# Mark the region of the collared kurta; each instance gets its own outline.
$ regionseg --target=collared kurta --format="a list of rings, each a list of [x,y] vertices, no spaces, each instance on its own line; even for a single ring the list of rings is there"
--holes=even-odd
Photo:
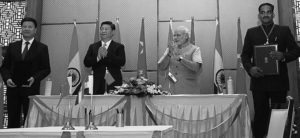
[[[178,61],[178,57],[181,56],[185,59],[186,59],[193,62],[202,63],[201,52],[200,47],[190,44],[189,45],[180,49],[176,48],[175,49],[176,53],[173,56],[169,57],[168,56],[169,49],[166,49],[165,54],[162,56],[160,64],[166,68],[161,69],[163,70],[167,70],[165,72],[165,78],[163,82],[161,82],[162,86],[163,86],[163,90],[167,90],[171,92],[173,94],[200,94],[200,84],[198,80],[199,71],[196,72],[188,68],[184,65],[183,65],[182,61]],[[169,73],[170,73],[174,76],[177,81],[175,82],[170,78]]]

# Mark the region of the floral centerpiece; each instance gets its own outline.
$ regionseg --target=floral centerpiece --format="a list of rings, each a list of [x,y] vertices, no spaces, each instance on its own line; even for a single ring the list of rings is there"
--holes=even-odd
[[[147,78],[141,77],[137,78],[133,77],[128,81],[124,81],[122,85],[120,86],[115,86],[116,88],[115,90],[110,93],[110,94],[123,95],[134,95],[138,96],[155,95],[170,95],[170,93],[166,91],[162,91],[161,89],[161,85],[158,85],[158,86],[153,82],[149,81]]]

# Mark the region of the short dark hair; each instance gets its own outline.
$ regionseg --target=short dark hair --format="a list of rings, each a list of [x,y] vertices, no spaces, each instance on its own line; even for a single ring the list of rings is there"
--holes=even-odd
[[[271,9],[272,13],[274,10],[274,5],[270,3],[263,3],[259,6],[258,11],[260,12],[261,7],[266,5],[272,8]]]
[[[101,23],[101,27],[105,24],[110,26],[112,30],[115,30],[115,25],[110,21],[105,21]]]
[[[23,18],[21,22],[21,27],[25,21],[33,22],[36,29],[37,27],[37,22],[34,18],[28,17],[24,17],[26,18]]]

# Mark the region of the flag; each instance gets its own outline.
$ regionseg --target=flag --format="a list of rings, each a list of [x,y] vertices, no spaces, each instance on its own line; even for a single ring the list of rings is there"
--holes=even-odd
[[[62,98],[70,94],[76,94],[77,96],[75,104],[76,106],[81,100],[83,92],[81,91],[80,90],[82,82],[81,68],[78,44],[78,38],[76,24],[75,20],[74,22],[74,26],[71,41],[69,53],[69,62],[66,76],[64,82],[67,82],[67,77],[70,76],[72,77],[72,90],[65,91],[65,88],[61,87],[59,91],[60,91],[60,96],[61,94],[59,101],[57,105],[57,107],[60,105]],[[64,86],[63,84],[62,86]]]
[[[173,33],[172,22],[172,18],[171,18],[169,23],[169,27],[168,40],[168,46],[172,46],[173,44]]]
[[[194,17],[192,17],[191,20],[191,30],[190,43],[194,45],[195,45],[195,38],[194,25]]]
[[[83,95],[83,91],[80,91],[81,85],[81,78],[82,80],[81,70],[80,57],[78,45],[78,37],[76,25],[76,22],[74,22],[74,26],[72,35],[70,48],[69,55],[69,60],[68,71],[67,76],[72,76],[72,89],[71,91],[73,95],[76,94],[77,94],[76,102],[75,105],[76,105],[80,102]]]
[[[220,31],[220,25],[218,19],[216,19],[216,31],[215,42],[214,59],[214,79],[213,77],[214,81],[214,93],[217,94],[218,92],[218,88],[219,88],[216,82],[216,75],[218,75],[217,72],[221,69],[223,69],[223,65],[222,52],[221,42]]]
[[[96,42],[100,41],[100,35],[99,37],[100,33],[99,30],[100,32],[99,28],[100,30],[100,24],[98,19],[96,19],[96,25],[94,38],[94,42]]]
[[[97,17],[96,22],[95,30],[94,39],[94,43],[98,42],[99,40],[100,42],[100,23]],[[91,68],[85,68],[87,67],[83,68],[86,70],[82,73],[83,78],[82,76],[83,80],[82,78],[83,83],[85,81],[87,81],[89,75],[93,73],[92,72]]]
[[[236,81],[236,92],[239,93],[244,94],[248,93],[246,91],[246,74],[242,64],[240,54],[241,56],[243,46],[242,39],[241,29],[240,24],[240,18],[238,18],[237,27],[238,31],[237,32],[237,64]]]
[[[174,45],[173,42],[173,32],[172,23],[172,19],[171,17],[169,24],[168,40],[168,46],[172,46]],[[169,66],[168,70],[167,75],[166,75],[168,79],[172,81],[174,83],[178,82],[177,81],[176,77],[171,73],[171,70]],[[169,91],[170,89],[170,81],[168,85]]]
[[[90,82],[89,78],[88,80],[89,75],[93,75],[92,69],[90,68],[84,67],[83,66],[84,70],[82,73],[82,79],[83,77],[81,84],[84,84],[87,82],[90,83],[94,83],[92,82],[94,81]],[[97,17],[96,22],[95,30],[94,39],[94,43],[98,42],[99,40],[100,42],[100,23]],[[82,87],[82,88],[83,93],[86,86],[84,85],[83,86],[85,87]],[[88,89],[89,87],[89,92],[92,92],[93,90],[92,88],[91,91],[89,86]]]
[[[114,33],[113,39],[115,42],[122,43],[121,38],[120,30],[119,23],[119,18],[116,18],[115,29],[116,27],[115,31],[115,35]],[[122,66],[121,69],[121,71],[125,70],[125,66]]]
[[[140,36],[139,46],[138,55],[137,72],[137,76],[141,77],[142,76],[146,78],[147,78],[147,70],[146,53],[146,46],[145,39],[144,22],[144,18],[142,18],[142,20]]]
[[[95,30],[94,39],[94,43],[98,42],[99,40],[100,42],[100,23],[97,17],[96,22]],[[89,75],[93,74],[92,71],[92,69],[90,68],[85,68],[87,67],[83,68],[86,70],[82,73],[83,78],[82,76],[83,80],[82,78],[82,84],[86,81],[87,81]]]
[[[121,43],[121,38],[119,24],[119,18],[116,18],[115,29],[116,27],[115,31],[115,35],[114,33],[113,40],[116,42]]]

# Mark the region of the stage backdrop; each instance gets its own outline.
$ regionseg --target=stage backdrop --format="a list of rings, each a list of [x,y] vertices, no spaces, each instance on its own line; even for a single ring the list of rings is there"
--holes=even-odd
[[[148,77],[154,81],[161,81],[162,76],[157,73],[157,61],[167,46],[168,28],[168,20],[172,18],[179,21],[173,23],[173,28],[184,25],[190,28],[190,23],[185,20],[190,20],[192,16],[195,18],[195,44],[201,47],[203,62],[203,68],[199,75],[199,84],[201,87],[199,94],[213,93],[213,60],[215,43],[216,27],[216,21],[210,21],[216,19],[219,12],[221,32],[221,41],[223,53],[224,68],[236,68],[237,30],[237,20],[240,16],[242,35],[243,39],[247,29],[258,24],[257,14],[259,5],[263,1],[259,0],[220,0],[218,11],[217,4],[217,0],[143,0],[91,0],[87,1],[77,0],[50,0],[52,1],[44,0],[43,5],[41,35],[41,41],[49,46],[50,58],[52,72],[50,76],[53,82],[52,94],[59,94],[59,88],[65,75],[68,62],[68,56],[71,40],[72,29],[74,20],[77,22],[78,40],[81,59],[81,65],[89,45],[94,42],[95,24],[97,17],[100,21],[111,20],[115,22],[116,18],[119,18],[121,39],[125,47],[127,61],[123,73],[126,79],[136,75],[138,45],[140,37],[141,19],[145,17],[145,33],[147,57]],[[263,2],[271,2],[275,5],[275,22],[278,23],[277,0],[267,0]],[[235,71],[230,74],[235,80]]]

